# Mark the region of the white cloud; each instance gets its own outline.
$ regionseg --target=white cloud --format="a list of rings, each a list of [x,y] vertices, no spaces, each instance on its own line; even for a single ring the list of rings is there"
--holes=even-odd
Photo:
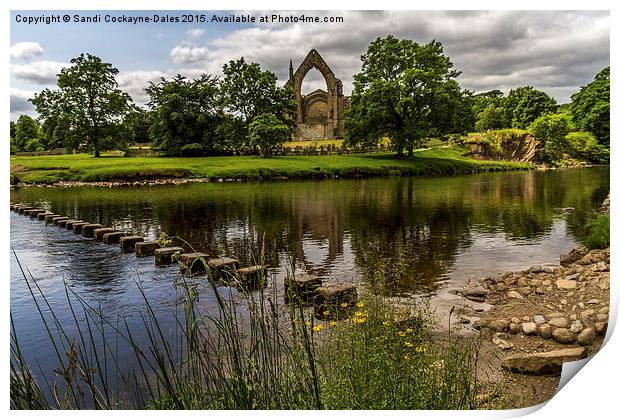
[[[246,61],[258,63],[277,74],[281,83],[287,80],[289,57],[296,69],[311,48],[317,49],[343,84],[345,94],[351,94],[353,76],[361,67],[360,56],[375,39],[389,35],[425,43],[435,39],[442,42],[446,54],[462,74],[458,79],[462,87],[477,91],[500,89],[506,91],[518,86],[531,85],[545,90],[563,102],[582,85],[589,82],[599,70],[609,64],[609,43],[610,21],[608,12],[582,11],[457,11],[315,12],[285,12],[291,15],[343,16],[345,22],[329,24],[263,24],[230,32],[209,41],[200,47],[181,43],[171,50],[170,56],[174,62],[193,65],[209,73],[220,74],[222,66],[229,61],[244,56]],[[304,92],[324,87],[324,82],[318,74],[309,74],[304,83]]]
[[[171,51],[169,55],[173,62],[187,64],[191,63],[195,63],[207,60],[209,57],[210,53],[207,47],[200,47],[189,45],[176,45]]]
[[[35,42],[19,42],[10,47],[10,54],[11,58],[20,59],[29,59],[35,56],[42,54],[44,50],[39,43]]]
[[[11,120],[17,119],[20,115],[25,114],[35,116],[36,114],[34,110],[34,107],[28,100],[34,96],[34,92],[28,91],[23,90],[11,87],[10,90],[10,116]]]
[[[200,38],[205,32],[205,30],[204,29],[194,28],[189,30],[186,33],[187,37],[192,40],[196,40]]]
[[[10,73],[17,78],[31,83],[47,85],[55,84],[57,80],[57,74],[65,67],[69,66],[70,64],[52,61],[38,61],[23,65],[17,64],[10,64]]]

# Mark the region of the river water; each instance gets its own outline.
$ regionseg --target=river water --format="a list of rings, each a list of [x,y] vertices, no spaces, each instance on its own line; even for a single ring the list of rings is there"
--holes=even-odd
[[[287,268],[304,269],[329,281],[363,283],[391,295],[438,295],[471,279],[503,271],[524,269],[536,264],[558,264],[559,254],[568,252],[584,235],[584,221],[589,213],[597,209],[609,192],[609,167],[481,174],[440,178],[392,177],[358,180],[296,181],[260,183],[193,183],[182,185],[119,187],[23,188],[11,191],[11,202],[21,202],[73,217],[157,239],[162,232],[182,238],[209,256],[233,256],[248,266],[258,259],[261,250],[280,290]],[[96,242],[56,226],[12,212],[10,216],[11,269],[11,312],[25,359],[42,367],[38,374],[53,381],[56,358],[17,261],[35,278],[67,333],[75,334],[74,318],[67,300],[65,285],[87,303],[98,308],[111,319],[125,319],[136,332],[136,340],[147,340],[140,332],[145,305],[138,284],[154,308],[164,329],[174,335],[180,293],[174,285],[178,270],[175,266],[155,267],[153,257],[137,258],[132,254],[122,254],[117,246]],[[118,351],[120,361],[131,369],[130,352],[121,345]],[[202,290],[200,305],[215,306],[207,288]]]

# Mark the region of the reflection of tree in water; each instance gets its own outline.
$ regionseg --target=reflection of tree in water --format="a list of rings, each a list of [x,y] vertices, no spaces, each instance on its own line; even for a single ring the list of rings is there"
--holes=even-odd
[[[376,291],[388,294],[423,290],[430,291],[435,289],[437,280],[443,275],[454,262],[459,247],[469,245],[469,214],[458,209],[442,207],[433,211],[424,211],[430,209],[419,209],[402,225],[395,225],[388,229],[377,230],[370,228],[371,225],[356,230],[352,235],[352,245],[356,259],[356,263],[361,269],[366,282]]]

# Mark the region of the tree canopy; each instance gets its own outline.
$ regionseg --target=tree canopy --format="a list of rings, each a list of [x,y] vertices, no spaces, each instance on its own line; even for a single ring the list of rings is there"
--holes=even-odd
[[[525,86],[511,90],[504,103],[505,117],[513,128],[518,128],[525,129],[539,117],[547,113],[555,113],[557,109],[557,104],[555,100],[546,93],[530,86]]]
[[[571,112],[573,120],[579,128],[585,131],[590,132],[594,135],[600,144],[610,146],[610,67],[606,67],[597,74],[592,82],[584,86],[576,93],[571,96]]]
[[[103,62],[100,58],[90,54],[83,54],[71,60],[71,66],[62,69],[58,77],[58,90],[52,91],[47,88],[30,100],[35,106],[37,111],[44,119],[52,116],[66,123],[73,136],[80,138],[80,143],[92,150],[95,156],[99,156],[103,147],[114,147],[118,131],[125,117],[133,108],[131,97],[119,89],[116,77],[119,71],[109,63]]]
[[[455,70],[449,58],[444,55],[441,43],[433,40],[424,46],[407,39],[400,40],[391,35],[372,42],[362,57],[362,70],[354,76],[354,87],[350,100],[350,104],[345,117],[346,139],[349,144],[363,143],[375,144],[384,136],[388,135],[400,157],[406,148],[411,151],[423,138],[454,132],[455,117],[463,96],[455,79],[459,73]]]
[[[158,83],[151,83],[145,92],[151,97],[148,104],[152,110],[150,117],[150,136],[155,146],[165,151],[170,155],[179,155],[183,146],[190,144],[202,144],[207,152],[217,148],[216,129],[219,121],[218,78],[204,74],[197,78],[190,80],[180,75],[168,80],[163,77]]]

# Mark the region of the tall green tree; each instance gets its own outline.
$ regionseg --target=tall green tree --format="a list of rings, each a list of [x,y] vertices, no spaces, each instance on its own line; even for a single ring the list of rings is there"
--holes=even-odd
[[[14,143],[18,151],[26,151],[26,145],[33,140],[38,139],[40,134],[39,125],[36,120],[31,117],[27,115],[21,115],[18,119],[15,125],[15,132]]]
[[[497,108],[494,104],[489,104],[483,111],[478,114],[477,119],[475,126],[476,131],[480,132],[484,131],[504,128],[504,121],[503,108]]]
[[[573,120],[579,128],[585,131],[590,132],[594,135],[600,144],[609,147],[610,143],[610,67],[606,67],[597,74],[592,82],[584,86],[576,93],[571,96],[571,112]]]
[[[201,144],[208,154],[219,148],[216,133],[217,127],[221,119],[219,101],[219,83],[218,78],[211,75],[204,74],[197,78],[192,80],[180,75],[168,80],[163,77],[159,82],[150,84],[146,91],[150,98],[148,105],[151,107],[150,118],[150,137],[153,141],[154,145],[163,150],[169,155],[175,156],[181,154],[181,148],[189,144]]]
[[[391,35],[385,38],[379,38],[370,44],[366,53],[362,57],[362,70],[354,76],[354,87],[350,100],[350,104],[345,117],[346,139],[349,144],[365,143],[374,145],[384,136],[388,136],[396,149],[398,156],[402,156],[405,149],[410,151],[425,138],[451,132],[454,128],[455,107],[462,95],[455,79],[459,74],[454,68],[449,58],[444,55],[442,44],[434,40],[424,46],[407,39],[400,40]]]
[[[116,77],[119,71],[109,63],[103,62],[99,57],[89,54],[83,54],[71,60],[71,66],[62,69],[58,77],[58,90],[54,91],[47,89],[38,94],[31,100],[40,115],[44,117],[53,115],[67,122],[72,135],[80,139],[80,143],[94,153],[95,157],[99,157],[102,147],[115,147],[116,139],[124,118],[133,108],[131,97],[118,88]]]
[[[224,109],[238,121],[233,125],[236,130],[222,130],[228,132],[243,136],[242,142],[248,140],[248,128],[253,119],[262,114],[268,114],[274,116],[282,122],[292,127],[294,123],[296,108],[293,90],[289,87],[280,87],[276,86],[277,76],[269,70],[261,70],[259,63],[247,63],[243,57],[225,64],[223,68],[224,77],[221,86],[221,99]]]
[[[555,100],[546,93],[529,86],[525,86],[511,90],[505,100],[504,105],[505,117],[510,123],[513,128],[518,128],[525,129],[539,117],[547,113],[555,113],[557,110],[557,104]]]

